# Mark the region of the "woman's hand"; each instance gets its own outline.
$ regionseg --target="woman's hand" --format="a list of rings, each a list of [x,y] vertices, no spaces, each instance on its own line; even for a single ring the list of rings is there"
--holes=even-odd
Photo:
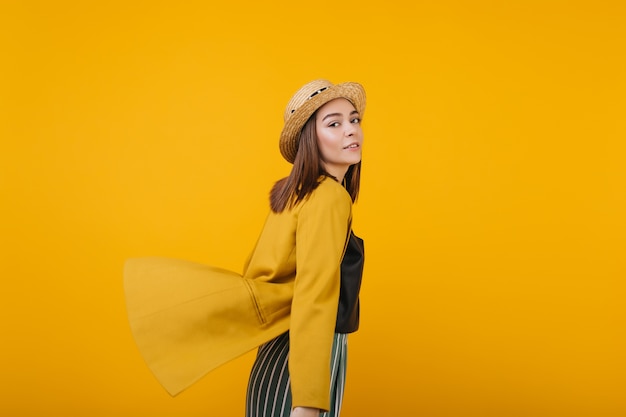
[[[316,408],[304,407],[294,407],[296,408],[292,409],[290,417],[319,417],[320,414],[320,410]]]

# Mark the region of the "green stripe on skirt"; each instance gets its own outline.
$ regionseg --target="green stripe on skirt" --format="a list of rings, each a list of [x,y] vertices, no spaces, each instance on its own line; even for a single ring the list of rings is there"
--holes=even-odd
[[[289,346],[289,333],[287,332],[260,346],[251,371],[247,392],[246,417],[290,417],[292,405],[288,366]],[[347,355],[347,334],[335,333],[334,338],[331,359],[331,402],[329,412],[320,413],[320,417],[339,417],[345,384]]]

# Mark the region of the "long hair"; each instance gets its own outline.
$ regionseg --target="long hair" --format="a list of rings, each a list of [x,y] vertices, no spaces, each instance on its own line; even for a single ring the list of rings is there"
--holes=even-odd
[[[273,212],[280,213],[291,208],[307,198],[319,185],[321,176],[327,176],[336,179],[325,171],[318,146],[315,120],[316,112],[306,122],[300,133],[298,150],[289,176],[278,181],[274,185],[270,193],[270,206]],[[345,175],[343,184],[349,193],[354,203],[359,194],[361,162],[358,163],[350,166]]]

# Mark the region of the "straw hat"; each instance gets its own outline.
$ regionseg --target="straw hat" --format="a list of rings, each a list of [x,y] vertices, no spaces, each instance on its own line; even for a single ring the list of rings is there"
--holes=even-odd
[[[334,85],[329,81],[321,79],[309,82],[302,87],[293,95],[286,108],[284,115],[284,126],[280,136],[279,147],[282,155],[288,162],[293,163],[295,159],[298,148],[298,144],[300,132],[305,123],[315,111],[328,102],[337,98],[345,98],[351,102],[362,117],[365,109],[365,92],[362,86],[358,83],[348,82]]]

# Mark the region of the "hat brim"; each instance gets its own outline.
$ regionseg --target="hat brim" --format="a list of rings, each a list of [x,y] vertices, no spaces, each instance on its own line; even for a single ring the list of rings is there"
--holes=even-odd
[[[293,163],[297,154],[300,131],[309,118],[323,105],[337,98],[345,98],[351,102],[362,118],[365,108],[366,99],[364,89],[359,83],[347,82],[331,86],[327,89],[317,94],[306,101],[294,111],[285,123],[280,137],[279,146],[282,155],[288,162]]]

